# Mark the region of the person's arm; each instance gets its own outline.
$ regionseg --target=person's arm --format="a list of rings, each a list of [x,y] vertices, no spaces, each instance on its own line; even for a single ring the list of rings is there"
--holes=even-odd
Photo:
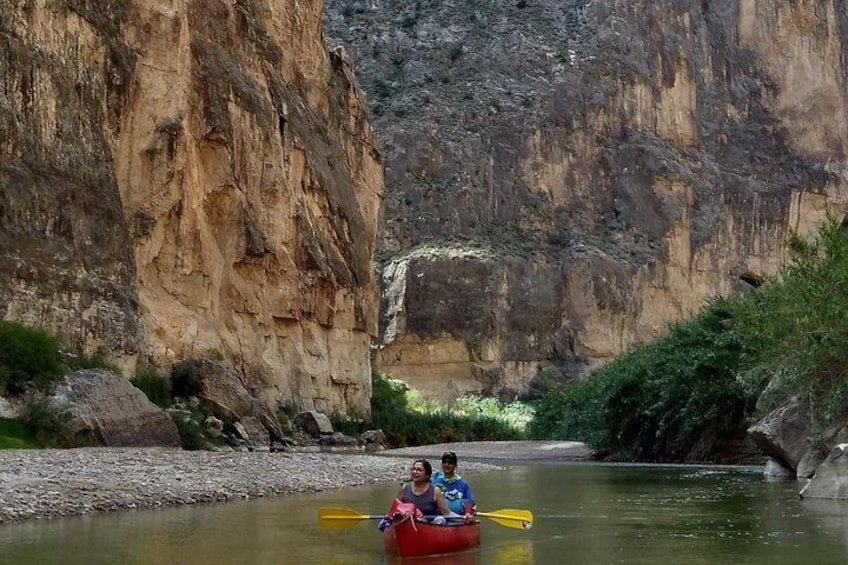
[[[449,507],[445,499],[444,494],[441,490],[435,488],[435,501],[440,511],[445,518],[457,520],[464,520],[466,523],[472,521],[472,516],[469,514],[463,515],[453,512]]]
[[[477,504],[469,484],[466,482],[464,486],[465,488],[465,492],[463,498],[471,502],[473,510],[476,514],[477,508]]]

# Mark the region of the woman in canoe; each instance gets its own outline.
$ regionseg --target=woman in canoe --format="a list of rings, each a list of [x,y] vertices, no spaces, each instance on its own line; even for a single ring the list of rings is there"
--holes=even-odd
[[[431,518],[433,523],[444,524],[447,519],[463,519],[462,515],[452,512],[445,499],[443,492],[430,482],[432,471],[431,463],[425,459],[416,459],[410,469],[410,480],[402,486],[397,496],[397,500],[402,503],[409,503],[414,504],[423,516]],[[471,519],[471,515],[466,515],[465,520]]]

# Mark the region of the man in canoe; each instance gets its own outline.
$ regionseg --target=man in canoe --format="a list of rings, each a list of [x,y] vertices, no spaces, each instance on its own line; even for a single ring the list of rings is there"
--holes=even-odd
[[[431,482],[442,491],[450,509],[457,514],[476,514],[476,504],[469,484],[457,473],[458,457],[453,451],[445,451],[441,457],[442,471],[435,473],[432,477]]]

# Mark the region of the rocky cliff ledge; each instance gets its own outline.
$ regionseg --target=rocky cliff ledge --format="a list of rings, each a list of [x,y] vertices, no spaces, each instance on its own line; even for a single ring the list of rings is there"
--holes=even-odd
[[[666,323],[695,312],[710,297],[758,284],[782,265],[787,232],[807,233],[830,212],[843,209],[848,191],[848,21],[844,0],[575,0],[392,2],[385,0],[328,0],[325,19],[330,37],[346,46],[371,104],[386,164],[386,209],[378,251],[384,262],[382,344],[375,364],[431,393],[450,396],[466,390],[521,391],[542,368],[564,376],[577,375],[584,364],[606,359],[663,331]]]
[[[104,349],[131,375],[140,364],[163,365],[191,355],[228,360],[251,389],[268,400],[336,412],[368,412],[370,388],[369,343],[377,331],[377,287],[371,260],[382,190],[382,172],[361,96],[342,51],[328,52],[322,39],[322,1],[246,0],[13,0],[0,3],[0,316],[62,332],[76,350]]]

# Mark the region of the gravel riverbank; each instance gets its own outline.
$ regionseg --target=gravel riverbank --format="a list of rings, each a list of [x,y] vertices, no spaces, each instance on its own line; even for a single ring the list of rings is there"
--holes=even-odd
[[[593,454],[585,445],[575,442],[475,442],[434,445],[392,450],[379,455],[328,453],[215,452],[157,448],[85,448],[66,450],[0,450],[0,524],[25,520],[129,509],[158,507],[331,490],[350,486],[397,480],[407,475],[411,460],[421,456],[430,458],[436,467],[441,452],[450,449],[459,454],[461,472],[483,472],[500,467],[474,460],[589,460]]]
[[[313,492],[399,479],[408,473],[411,456],[396,457],[363,454],[227,452],[187,451],[175,449],[101,448],[82,448],[67,450],[0,450],[0,524],[26,520],[130,509],[159,507],[298,493]],[[470,463],[462,465],[465,471],[482,471],[496,469],[493,465]]]

